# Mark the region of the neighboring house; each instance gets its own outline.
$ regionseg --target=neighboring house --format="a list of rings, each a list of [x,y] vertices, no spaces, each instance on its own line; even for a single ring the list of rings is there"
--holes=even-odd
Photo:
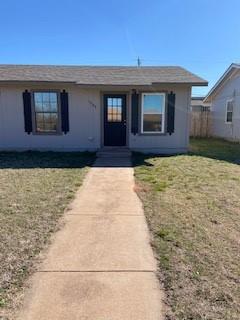
[[[233,63],[230,66],[209,92],[204,100],[205,103],[211,103],[212,119],[212,132],[213,136],[220,137],[227,139],[239,141],[240,139],[240,64]]]
[[[195,112],[196,110],[196,112],[205,111],[210,111],[210,103],[205,103],[203,102],[205,98],[206,97],[192,97],[191,100],[191,111]]]
[[[207,85],[206,81],[180,67],[112,67],[90,66],[60,66],[0,65],[0,150],[62,150],[69,151],[98,150],[105,146],[124,146],[137,151],[161,153],[174,153],[187,151],[189,136],[189,125],[188,116],[190,108],[191,92],[191,87]]]

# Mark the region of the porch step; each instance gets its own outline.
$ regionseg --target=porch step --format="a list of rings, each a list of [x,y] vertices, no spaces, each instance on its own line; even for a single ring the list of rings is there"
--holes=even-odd
[[[132,154],[130,150],[127,148],[123,148],[109,147],[105,147],[97,152],[97,157],[100,158],[130,158]]]

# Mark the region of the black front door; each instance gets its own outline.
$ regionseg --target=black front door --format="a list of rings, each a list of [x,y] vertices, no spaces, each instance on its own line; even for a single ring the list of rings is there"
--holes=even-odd
[[[126,95],[109,94],[104,96],[104,146],[126,146]]]

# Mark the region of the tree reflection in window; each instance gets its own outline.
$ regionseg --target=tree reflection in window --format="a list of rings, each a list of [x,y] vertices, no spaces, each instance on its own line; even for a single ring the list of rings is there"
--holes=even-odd
[[[48,132],[52,133],[57,132],[58,128],[58,97],[57,92],[34,92],[35,121],[36,125],[36,132]]]

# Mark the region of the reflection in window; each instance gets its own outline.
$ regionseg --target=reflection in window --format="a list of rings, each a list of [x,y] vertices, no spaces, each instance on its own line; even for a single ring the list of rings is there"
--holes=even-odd
[[[122,120],[122,99],[120,98],[107,98],[107,121],[110,122],[121,122]]]
[[[148,93],[142,95],[142,132],[145,133],[160,133],[164,132],[164,125],[165,103],[165,94],[154,94]]]
[[[57,132],[58,126],[58,97],[56,92],[34,92],[34,98],[35,116],[36,128],[36,132],[48,132],[52,133]]]

